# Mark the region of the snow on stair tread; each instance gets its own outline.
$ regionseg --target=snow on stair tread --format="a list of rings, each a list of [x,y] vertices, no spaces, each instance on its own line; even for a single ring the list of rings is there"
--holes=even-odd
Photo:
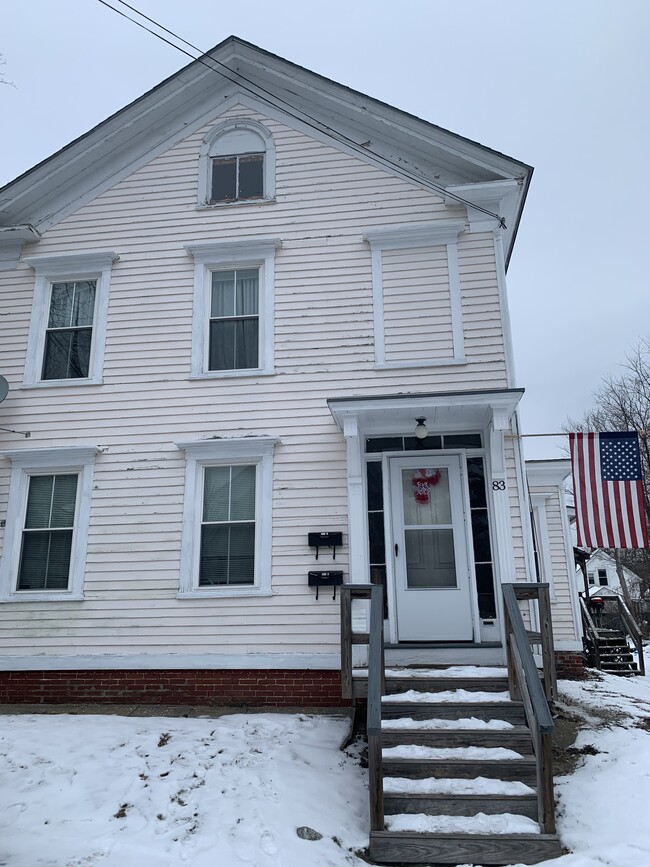
[[[416,779],[396,777],[384,777],[383,794],[432,795],[499,795],[503,796],[534,795],[536,790],[519,781],[507,781],[479,776],[473,779],[449,778],[430,778]]]
[[[413,702],[430,704],[435,703],[458,703],[507,702],[511,700],[508,691],[498,692],[476,691],[458,689],[435,692],[426,692],[415,690],[408,690],[404,692],[383,696],[382,702],[391,703]]]
[[[462,666],[452,666],[444,669],[393,668],[385,669],[385,676],[389,678],[465,678],[501,678],[507,676],[507,669],[502,667]],[[354,677],[368,677],[368,669],[356,669],[352,672]]]
[[[381,752],[385,759],[395,758],[402,759],[418,758],[423,759],[474,760],[512,760],[525,758],[519,753],[510,749],[499,747],[432,747],[408,744],[385,748]]]
[[[444,729],[457,730],[496,731],[511,730],[516,727],[511,723],[501,719],[483,720],[473,717],[457,719],[439,719],[415,720],[409,717],[382,720],[382,729],[389,730],[433,730]]]
[[[527,817],[508,813],[498,814],[489,814],[479,813],[474,816],[433,816],[421,814],[398,814],[386,816],[385,822],[387,830],[395,832],[448,833],[477,834],[541,834],[539,823]]]

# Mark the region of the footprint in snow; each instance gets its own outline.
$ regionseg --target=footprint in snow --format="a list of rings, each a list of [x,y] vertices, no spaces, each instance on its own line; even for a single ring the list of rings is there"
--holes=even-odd
[[[261,836],[260,846],[263,852],[268,855],[274,855],[278,853],[278,848],[275,842],[273,834],[267,830]]]

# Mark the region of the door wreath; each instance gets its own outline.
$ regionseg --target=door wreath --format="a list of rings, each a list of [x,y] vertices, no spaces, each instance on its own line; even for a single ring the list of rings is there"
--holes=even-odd
[[[428,504],[430,501],[430,495],[429,488],[437,485],[441,477],[440,470],[422,469],[416,471],[412,479],[412,483],[415,488],[414,495],[415,501],[420,504]]]

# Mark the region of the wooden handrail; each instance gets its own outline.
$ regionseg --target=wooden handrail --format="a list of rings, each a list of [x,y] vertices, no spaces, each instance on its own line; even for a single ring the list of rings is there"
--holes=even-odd
[[[532,651],[530,642],[518,603],[518,598],[541,600],[548,592],[548,584],[502,584],[510,698],[522,701],[528,724],[532,736],[537,768],[538,820],[542,833],[555,834],[555,817],[553,791],[552,753],[552,738],[554,723],[547,698],[548,688],[545,694]],[[545,653],[543,637],[545,630],[552,643],[552,637],[549,618],[548,628],[540,630],[543,645],[542,658],[544,664],[549,651],[552,657],[552,648]]]
[[[621,597],[617,597],[618,608],[620,617],[626,631],[630,636],[637,650],[638,658],[639,671],[641,675],[645,675],[645,669],[643,649],[643,636],[639,627],[625,602]]]
[[[601,665],[598,638],[598,632],[587,606],[583,598],[579,597],[580,610],[583,627],[587,636],[590,640],[592,645],[595,665],[600,671]]]
[[[370,817],[371,831],[384,831],[383,774],[381,738],[381,702],[385,687],[385,662],[383,624],[383,586],[379,584],[343,584],[341,588],[341,653],[342,695],[351,699],[353,691],[352,644],[368,644],[367,726],[370,806]],[[354,598],[370,600],[369,629],[367,633],[354,633],[352,627],[352,602]]]

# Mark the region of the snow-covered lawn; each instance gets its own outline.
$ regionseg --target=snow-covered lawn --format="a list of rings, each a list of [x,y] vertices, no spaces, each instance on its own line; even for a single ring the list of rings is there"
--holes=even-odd
[[[368,802],[365,774],[356,760],[339,749],[350,725],[346,719],[310,715],[240,714],[211,719],[143,718],[113,716],[21,715],[0,716],[0,864],[9,867],[215,867],[317,867],[351,867],[365,864],[351,852],[367,846]],[[324,836],[318,841],[299,839],[295,829],[306,825]]]
[[[144,718],[110,716],[38,715],[0,716],[0,864],[9,867],[207,867],[362,867],[365,863],[353,853],[368,844],[368,815],[366,777],[354,755],[339,751],[349,725],[345,719],[311,715],[237,714],[214,719]],[[542,867],[650,867],[650,838],[647,814],[650,801],[650,678],[626,679],[603,675],[581,682],[561,682],[561,705],[585,721],[575,746],[582,753],[575,773],[555,780],[559,804],[558,827],[564,843],[574,853],[545,863]],[[317,841],[299,839],[295,831],[305,825],[324,835]],[[431,781],[410,781],[417,790],[431,785]],[[460,781],[471,790],[474,781]]]

